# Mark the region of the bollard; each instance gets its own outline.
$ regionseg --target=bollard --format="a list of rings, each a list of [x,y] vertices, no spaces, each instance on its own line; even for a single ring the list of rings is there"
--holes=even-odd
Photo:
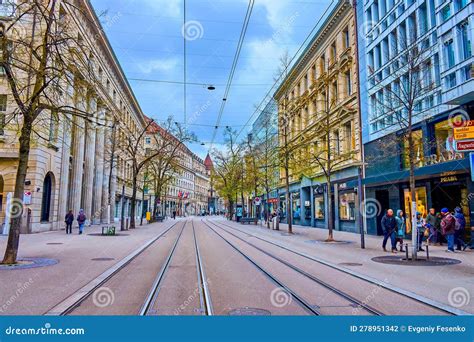
[[[405,246],[406,258],[407,261],[409,261],[409,257],[408,246],[408,242]]]
[[[429,245],[428,244],[424,247],[426,247],[426,259],[429,260]]]

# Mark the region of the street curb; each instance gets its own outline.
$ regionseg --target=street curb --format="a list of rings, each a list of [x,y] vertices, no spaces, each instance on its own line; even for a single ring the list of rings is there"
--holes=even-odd
[[[176,225],[178,221],[177,221],[158,235],[150,240],[140,247],[135,250],[113,266],[92,280],[80,289],[62,301],[44,314],[46,316],[59,316],[66,315],[76,307],[89,296],[92,292],[103,284],[140,254]]]

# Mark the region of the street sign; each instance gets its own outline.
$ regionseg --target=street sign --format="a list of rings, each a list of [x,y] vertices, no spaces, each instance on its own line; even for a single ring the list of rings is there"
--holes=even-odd
[[[24,193],[23,202],[25,205],[29,205],[31,204],[32,194],[30,191],[25,191]]]
[[[455,141],[455,148],[456,152],[474,152],[474,139],[471,139],[467,140]]]
[[[470,125],[471,124],[467,125],[467,123],[469,123],[472,121],[468,121],[466,124],[466,126],[454,128],[454,139],[457,140],[474,139],[474,126]]]
[[[257,207],[258,206],[261,204],[261,199],[260,197],[256,197],[255,199],[254,197],[254,203]]]

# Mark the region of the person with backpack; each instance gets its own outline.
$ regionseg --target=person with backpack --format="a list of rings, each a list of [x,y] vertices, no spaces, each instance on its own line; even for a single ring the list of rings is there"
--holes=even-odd
[[[72,226],[74,219],[74,215],[72,210],[69,210],[65,217],[66,229],[66,234],[72,234]]]
[[[86,216],[83,209],[80,209],[77,219],[77,220],[79,227],[79,235],[82,235],[84,227],[86,220]]]
[[[441,223],[441,228],[444,236],[445,236],[448,243],[448,248],[445,252],[455,252],[454,249],[454,239],[455,227],[456,221],[454,217],[449,211],[447,208],[443,208],[441,211],[442,218]]]
[[[457,246],[457,250],[461,250],[465,251],[468,246],[464,241],[463,239],[464,237],[466,224],[466,220],[461,208],[460,207],[456,207],[454,217],[456,221],[455,224],[455,230],[454,237],[455,243]]]

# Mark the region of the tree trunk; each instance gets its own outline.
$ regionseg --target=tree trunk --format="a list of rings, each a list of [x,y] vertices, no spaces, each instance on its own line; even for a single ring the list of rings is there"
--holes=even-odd
[[[132,195],[131,199],[130,218],[130,229],[135,229],[135,219],[136,203],[137,183],[137,175],[134,175],[132,179]]]
[[[15,209],[15,213],[12,216],[8,240],[2,264],[16,264],[19,245],[21,221],[24,207],[23,206],[23,200],[24,188],[28,166],[29,156],[31,137],[32,123],[29,119],[29,116],[25,115],[24,117],[24,121],[19,140],[20,145],[19,150],[19,162],[16,177],[14,193],[11,208],[7,208],[7,210]],[[17,204],[21,207],[16,208]]]
[[[334,242],[333,233],[334,222],[333,218],[332,197],[331,176],[330,178],[330,174],[327,178],[327,193],[328,213],[328,237],[327,242]]]
[[[415,155],[413,138],[413,134],[410,120],[408,136],[409,152],[409,182],[411,197],[411,211],[412,249],[412,260],[417,260],[418,244],[418,237],[416,213],[417,211],[416,199],[416,195],[415,174],[414,175],[415,167]]]

